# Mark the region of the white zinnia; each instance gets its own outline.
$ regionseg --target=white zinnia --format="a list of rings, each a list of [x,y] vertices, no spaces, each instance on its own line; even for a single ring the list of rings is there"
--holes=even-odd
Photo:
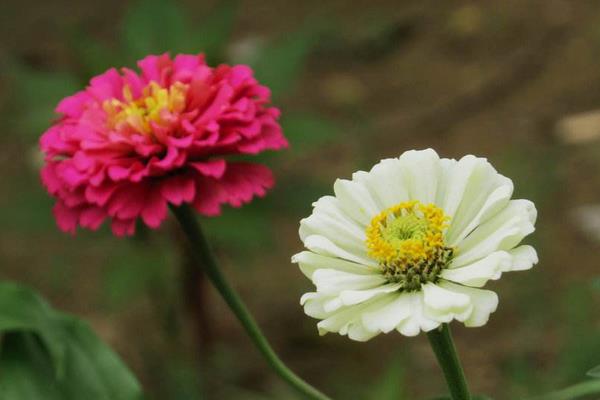
[[[486,159],[468,155],[459,160],[440,158],[433,149],[406,152],[396,159],[383,159],[368,172],[360,171],[353,174],[352,180],[338,179],[334,185],[335,196],[324,196],[314,203],[313,214],[301,221],[300,237],[307,249],[293,256],[292,261],[299,264],[301,270],[316,286],[316,292],[305,293],[300,300],[307,315],[321,320],[317,325],[320,334],[335,332],[359,341],[366,341],[379,334],[396,330],[405,336],[415,336],[421,331],[429,331],[453,320],[461,321],[468,327],[483,326],[497,307],[498,297],[494,292],[480,288],[489,280],[497,280],[503,272],[530,269],[538,260],[536,252],[531,246],[519,244],[523,238],[533,232],[537,213],[534,204],[527,200],[511,200],[513,185],[511,180],[499,174]]]

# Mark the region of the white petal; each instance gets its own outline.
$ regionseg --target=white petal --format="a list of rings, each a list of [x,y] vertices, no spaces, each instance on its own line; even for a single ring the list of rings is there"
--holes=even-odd
[[[404,183],[400,159],[394,158],[392,159],[384,159],[374,166],[369,172],[360,171],[352,175],[354,180],[361,183],[367,187],[376,203],[381,210],[388,208],[402,202],[409,200],[408,193]]]
[[[311,235],[317,234],[326,237],[339,246],[363,257],[367,257],[367,250],[365,244],[366,237],[364,229],[360,228],[353,222],[329,215],[314,211],[312,215],[307,218],[301,220],[300,231],[299,229],[301,240]]]
[[[332,257],[317,254],[310,251],[302,251],[292,257],[292,263],[298,263],[303,274],[310,279],[312,279],[312,274],[318,269],[333,269],[358,274],[379,274],[379,269],[374,268]]]
[[[469,286],[478,287],[484,286],[488,280],[495,280],[499,279],[503,271],[508,270],[513,258],[508,252],[502,251],[497,251],[480,260],[465,266],[456,266],[452,262],[451,267],[442,271],[441,276],[445,279],[454,282]]]
[[[485,325],[489,318],[490,314],[496,310],[498,305],[498,298],[497,294],[491,291],[463,286],[448,282],[443,281],[438,285],[448,290],[468,296],[470,298],[470,302],[473,308],[469,316],[464,321],[465,326],[470,327],[477,327]]]
[[[386,280],[382,275],[363,275],[345,272],[332,269],[317,269],[312,276],[312,280],[317,288],[317,292],[329,295],[337,294],[343,291],[352,290],[359,290],[370,289],[385,284]]]
[[[397,331],[406,336],[416,336],[422,331],[427,332],[439,327],[441,323],[426,316],[424,311],[423,296],[423,292],[419,291],[405,294],[408,300],[409,314],[397,327]]]
[[[364,227],[368,225],[373,217],[380,212],[371,195],[365,186],[361,183],[343,179],[337,179],[334,185],[334,191],[341,207],[345,213],[359,223]]]
[[[376,267],[378,265],[374,260],[366,258],[360,255],[355,254],[343,249],[335,244],[329,239],[320,235],[310,235],[304,239],[304,245],[310,250],[318,254],[342,259],[367,266]]]
[[[366,290],[345,290],[339,293],[339,297],[342,303],[347,306],[362,303],[375,297],[380,295],[394,292],[399,290],[401,286],[400,284],[391,284],[389,283],[384,285],[373,288]]]
[[[418,151],[414,150],[405,152],[400,156],[399,160],[402,167],[403,176],[407,191],[411,200],[417,200],[425,204],[433,203],[436,198],[437,187],[441,172],[439,155],[432,149]]]
[[[456,163],[446,175],[446,189],[444,193],[444,198],[440,200],[445,213],[451,217],[451,223],[446,235],[447,244],[454,246],[462,240],[474,229],[505,207],[513,192],[513,185],[511,180],[499,174],[487,160],[469,155],[464,157]]]
[[[509,267],[504,271],[519,271],[531,269],[533,265],[538,263],[538,258],[536,250],[531,246],[527,245],[523,245],[510,250],[509,252],[513,257]]]
[[[456,256],[453,261],[458,266],[465,265],[482,258],[498,250],[509,250],[516,246],[523,238],[534,231],[534,223],[537,215],[534,204],[527,200],[511,200],[505,208],[479,227],[474,230],[468,237],[457,245]]]
[[[378,332],[367,332],[362,323],[362,314],[377,309],[382,305],[390,301],[390,296],[395,296],[392,294],[388,294],[372,301],[353,306],[345,307],[341,309],[319,322],[317,325],[320,334],[323,335],[329,332],[336,332],[342,335],[348,335],[351,339],[364,341],[376,335]]]
[[[409,317],[411,311],[410,304],[410,297],[405,293],[399,293],[392,297],[391,296],[391,301],[377,309],[369,312],[365,312],[362,316],[362,322],[366,329],[372,332],[379,332],[388,333],[393,330],[405,319]]]
[[[365,342],[369,340],[379,334],[379,332],[373,332],[366,329],[362,323],[356,323],[350,325],[348,331],[348,337],[353,340],[361,342]]]
[[[469,317],[473,310],[470,297],[464,294],[442,288],[441,286],[432,283],[428,283],[422,286],[424,296],[423,298],[427,315],[433,319],[446,323],[455,319],[462,321]]]
[[[300,300],[300,304],[305,307],[304,308],[305,313],[309,316],[314,318],[323,319],[329,317],[332,312],[325,309],[325,305],[333,299],[338,298],[334,296],[329,296],[321,294],[314,292],[304,293]]]

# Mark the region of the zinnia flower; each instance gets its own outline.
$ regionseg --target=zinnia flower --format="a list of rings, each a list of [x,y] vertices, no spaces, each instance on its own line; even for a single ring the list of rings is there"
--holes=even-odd
[[[125,68],[119,72],[113,69],[93,78],[87,88],[61,101],[56,110],[61,116],[41,137],[40,144],[45,157],[42,180],[49,193],[56,197],[54,212],[59,227],[64,231],[75,232],[77,225],[96,230],[107,217],[112,221],[112,230],[116,235],[133,234],[138,217],[149,227],[157,228],[166,217],[168,204],[179,205],[189,202],[201,215],[219,215],[222,203],[237,207],[251,200],[255,195],[262,196],[273,184],[272,174],[265,166],[247,162],[226,160],[231,155],[256,154],[264,150],[280,149],[288,145],[277,121],[280,110],[269,106],[270,90],[256,81],[250,68],[245,65],[208,67],[202,55],[178,55],[173,59],[165,54],[160,56],[148,56],[138,63],[141,73]]]
[[[334,185],[335,196],[324,196],[314,203],[313,214],[301,221],[300,236],[307,250],[295,255],[292,259],[316,286],[316,292],[306,293],[301,299],[306,315],[322,320],[316,324],[320,333],[335,332],[355,340],[365,341],[379,334],[396,330],[405,336],[415,336],[421,331],[429,331],[455,319],[470,327],[483,326],[497,307],[498,297],[494,292],[480,288],[489,280],[499,279],[503,272],[529,269],[538,261],[536,251],[529,245],[519,245],[523,238],[533,232],[537,212],[533,203],[527,200],[511,200],[513,185],[511,180],[501,175],[484,159],[468,155],[459,160],[440,158],[434,150],[407,151],[398,158],[382,160],[368,172],[361,171],[354,173],[351,180],[338,179]]]

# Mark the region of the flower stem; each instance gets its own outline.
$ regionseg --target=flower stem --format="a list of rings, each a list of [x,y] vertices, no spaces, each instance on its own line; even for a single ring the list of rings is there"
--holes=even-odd
[[[462,367],[460,363],[448,324],[444,324],[438,329],[428,332],[428,339],[439,363],[442,369],[453,400],[471,400],[471,397]]]
[[[285,381],[308,399],[321,400],[332,400],[300,378],[285,365],[272,348],[239,296],[229,284],[220,269],[208,243],[191,209],[186,204],[179,207],[170,207],[176,217],[188,239],[197,262],[205,269],[206,274],[243,326],[250,338],[276,373]]]

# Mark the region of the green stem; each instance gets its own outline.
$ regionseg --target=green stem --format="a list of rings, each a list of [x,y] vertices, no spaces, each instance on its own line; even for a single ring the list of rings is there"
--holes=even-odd
[[[280,377],[308,399],[323,400],[332,400],[328,397],[303,380],[290,370],[277,355],[270,345],[253,318],[238,295],[228,283],[221,271],[208,243],[205,237],[196,221],[195,216],[189,206],[185,205],[171,208],[187,237],[192,248],[192,252],[198,264],[204,268],[207,275],[238,319],[255,345],[265,358],[269,364]]]
[[[444,324],[438,329],[428,332],[428,339],[439,363],[442,369],[453,400],[470,400],[471,398],[463,370],[459,360],[457,352],[453,342],[451,333],[448,324]]]

